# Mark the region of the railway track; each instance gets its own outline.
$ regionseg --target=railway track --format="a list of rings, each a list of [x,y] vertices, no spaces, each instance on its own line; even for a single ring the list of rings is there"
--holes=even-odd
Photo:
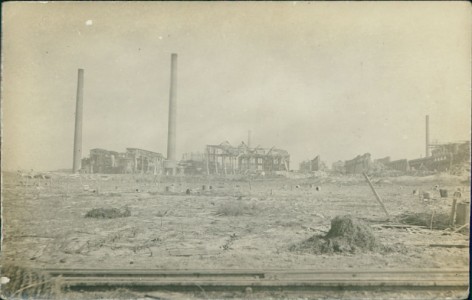
[[[360,290],[391,291],[400,290],[418,290],[467,291],[469,286],[469,271],[465,269],[447,269],[441,270],[433,269],[383,270],[279,270],[275,269],[257,270],[157,270],[97,269],[48,269],[44,271],[55,277],[61,277],[61,282],[65,290],[74,291],[102,291],[123,288],[136,291],[178,291],[182,292],[199,291],[242,291],[249,286],[254,291],[285,291]]]

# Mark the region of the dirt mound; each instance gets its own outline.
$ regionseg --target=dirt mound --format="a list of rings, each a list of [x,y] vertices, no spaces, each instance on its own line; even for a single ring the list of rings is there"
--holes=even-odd
[[[128,217],[131,216],[131,212],[130,212],[129,208],[124,208],[126,209],[122,210],[115,208],[96,208],[87,212],[85,216],[87,218],[109,219],[116,218]]]
[[[1,266],[1,277],[7,277],[11,280],[6,284],[2,284],[2,294],[9,298],[30,299],[57,299],[60,295],[60,285],[58,281],[48,275],[38,271],[13,265],[5,264]]]
[[[331,220],[331,227],[329,231],[325,236],[315,235],[299,244],[290,247],[290,251],[308,251],[315,254],[334,253],[349,253],[371,251],[382,251],[386,249],[377,239],[373,233],[372,229],[362,221],[355,218],[349,215],[344,216],[338,216]]]
[[[432,229],[436,229],[443,230],[451,227],[450,224],[450,213],[444,212],[435,212],[429,211],[431,212],[424,212],[418,213],[408,212],[401,215],[397,217],[399,223],[409,225],[424,226],[430,228],[432,224]]]

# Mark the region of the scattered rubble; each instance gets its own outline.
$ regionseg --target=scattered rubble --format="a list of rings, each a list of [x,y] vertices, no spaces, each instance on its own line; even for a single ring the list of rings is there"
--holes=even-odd
[[[10,279],[8,283],[2,284],[1,288],[2,294],[10,299],[57,299],[60,294],[60,286],[59,281],[42,272],[37,271],[33,269],[18,266],[10,264],[2,264],[1,271],[2,276]]]
[[[338,253],[350,253],[372,251],[377,251],[382,252],[390,250],[390,249],[382,245],[375,236],[371,228],[362,221],[349,215],[344,216],[338,216],[331,220],[331,227],[329,231],[325,236],[315,235],[299,244],[292,245],[289,250],[292,251],[310,252],[315,254]]]
[[[403,214],[397,217],[398,221],[403,224],[420,226],[424,226],[428,228],[443,230],[451,227],[451,218],[449,212],[436,212],[430,211],[432,212],[421,212],[417,213],[409,212]]]

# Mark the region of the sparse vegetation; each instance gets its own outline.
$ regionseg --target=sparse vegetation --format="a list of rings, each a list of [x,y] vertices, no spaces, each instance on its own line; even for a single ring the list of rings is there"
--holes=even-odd
[[[231,202],[226,202],[221,205],[218,209],[216,213],[217,215],[230,216],[252,215],[256,213],[257,208],[255,204],[253,203],[247,203],[240,201],[235,201]]]
[[[86,213],[85,217],[88,218],[107,219],[120,218],[132,216],[130,211],[127,207],[123,210],[122,210],[115,208],[96,208],[91,210]]]

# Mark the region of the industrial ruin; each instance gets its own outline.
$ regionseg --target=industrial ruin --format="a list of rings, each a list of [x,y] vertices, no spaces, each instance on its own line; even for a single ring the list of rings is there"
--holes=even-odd
[[[164,158],[162,154],[145,150],[133,148],[127,148],[126,152],[122,153],[101,149],[91,149],[89,157],[82,159],[82,165],[81,172],[92,174],[96,173],[111,174],[149,174],[158,175],[163,173],[164,169]]]
[[[301,162],[299,167],[299,171],[305,173],[309,172],[322,171],[327,170],[326,164],[322,161],[319,155],[317,155],[314,159],[310,160],[303,161]]]
[[[464,142],[430,145],[431,150],[431,156],[411,160],[401,159],[392,161],[390,157],[372,160],[369,153],[357,156],[351,160],[334,162],[332,166],[332,171],[347,174],[360,174],[377,169],[396,171],[401,172],[406,174],[410,173],[414,174],[418,172],[448,172],[453,171],[459,167],[467,167],[470,163],[470,142]],[[317,170],[312,167],[312,171]],[[303,170],[307,169],[305,166]]]
[[[290,161],[290,156],[286,150],[275,148],[275,146],[270,148],[263,148],[259,147],[251,148],[243,142],[237,147],[231,145],[226,141],[218,145],[206,145],[206,162],[207,174],[220,174],[224,175],[229,174],[246,174],[250,172],[262,172],[270,174],[279,171],[289,171]]]
[[[39,294],[29,282],[35,276],[42,282],[38,286],[49,293],[59,290],[60,300],[65,293],[86,288],[99,291],[126,287],[149,291],[172,289],[199,292],[207,299],[207,292],[230,289],[245,296],[251,295],[253,286],[272,292],[280,287],[295,290],[302,286],[315,291],[320,288],[339,289],[354,287],[381,288],[414,288],[435,289],[442,286],[449,294],[451,285],[459,291],[467,290],[468,239],[470,235],[470,142],[431,144],[429,140],[429,116],[426,117],[426,152],[423,158],[392,160],[390,156],[374,159],[369,152],[350,159],[334,161],[329,169],[319,155],[301,162],[298,170],[291,170],[291,155],[282,145],[268,147],[252,146],[250,130],[246,141],[234,146],[228,142],[202,145],[202,152],[187,152],[177,159],[177,54],[172,54],[166,156],[157,152],[136,148],[126,148],[124,152],[93,148],[87,157],[82,157],[82,134],[84,70],[79,69],[78,76],[72,173],[58,172],[39,174],[19,172],[7,175],[3,185],[7,223],[4,253],[11,259],[2,268],[10,276],[21,273],[27,277],[26,282],[17,281],[7,287],[6,292],[24,297]],[[16,268],[17,264],[51,267],[38,275],[29,275],[30,270]],[[326,270],[340,265],[345,269],[330,273]],[[379,272],[379,268],[395,269]],[[22,224],[20,229],[11,225]],[[49,244],[40,243],[46,238]],[[54,289],[52,282],[61,288]]]
[[[392,299],[407,300],[470,299],[470,224],[471,202],[470,83],[472,76],[470,10],[469,2],[335,1],[184,1],[39,1],[10,1],[2,7],[1,116],[2,120],[0,198],[0,300],[157,300],[263,300],[316,299],[363,300]]]

